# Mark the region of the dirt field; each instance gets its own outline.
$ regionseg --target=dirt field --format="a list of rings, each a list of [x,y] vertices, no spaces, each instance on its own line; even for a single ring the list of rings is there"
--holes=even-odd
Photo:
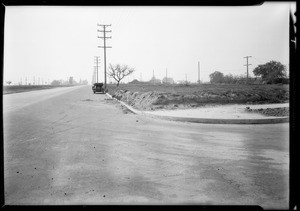
[[[58,86],[46,85],[11,85],[9,86],[3,86],[3,94],[9,94],[23,92],[31,91],[36,90],[48,89],[60,87],[69,87],[65,85]]]
[[[193,85],[185,86],[187,85],[160,85],[138,84],[121,84],[118,88],[114,85],[108,85],[108,92],[114,97],[121,100],[137,109],[142,110],[172,109],[198,107],[204,106],[210,104],[258,104],[281,103],[285,103],[289,101],[289,85],[215,85],[211,84]]]

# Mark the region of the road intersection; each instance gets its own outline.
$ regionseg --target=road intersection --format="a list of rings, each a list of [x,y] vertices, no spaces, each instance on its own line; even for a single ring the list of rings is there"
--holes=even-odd
[[[93,94],[90,86],[82,86],[64,91],[58,91],[51,96],[41,99],[42,95],[31,92],[29,100],[35,103],[26,102],[25,98],[18,100],[22,94],[11,94],[9,100],[4,96],[3,116],[4,126],[4,162],[5,204],[15,205],[32,204],[46,205],[51,204],[197,204],[232,205],[259,205],[265,208],[274,208],[283,209],[288,208],[289,188],[289,123],[254,125],[217,125],[169,121],[133,114],[117,102],[102,94]],[[20,102],[19,106],[10,104],[13,102]],[[45,96],[51,90],[43,90]]]

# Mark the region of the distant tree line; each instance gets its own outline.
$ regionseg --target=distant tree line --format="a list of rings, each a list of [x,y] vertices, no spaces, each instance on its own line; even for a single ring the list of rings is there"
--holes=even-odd
[[[51,83],[51,85],[55,86],[64,85],[87,85],[88,83],[88,81],[86,80],[81,80],[81,78],[79,82],[77,82],[77,81],[72,78],[74,77],[69,77],[69,80],[53,80]]]
[[[287,84],[289,83],[289,79],[287,76],[286,69],[285,65],[284,65],[279,62],[275,61],[271,61],[267,63],[262,65],[258,65],[253,71],[253,74],[257,77],[253,78],[249,77],[248,79],[244,76],[234,76],[231,74],[225,75],[222,73],[218,71],[216,71],[209,75],[210,79],[210,82],[214,84],[218,83],[231,84],[257,83],[268,84],[273,84],[280,83]]]

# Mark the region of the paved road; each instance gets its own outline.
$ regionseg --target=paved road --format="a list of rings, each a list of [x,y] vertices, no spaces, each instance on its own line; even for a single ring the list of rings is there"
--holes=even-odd
[[[17,105],[23,94],[11,94],[9,101],[4,97],[4,108],[11,108],[4,111],[4,136],[5,204],[178,204],[240,204],[259,205],[265,208],[287,208],[289,193],[289,124],[257,125],[217,125],[177,122],[156,119],[132,114],[116,102],[101,94],[93,94],[89,85],[59,92],[42,100],[40,95],[31,93],[31,102],[26,106]],[[15,101],[14,106],[8,104]],[[43,90],[45,94],[50,90]]]

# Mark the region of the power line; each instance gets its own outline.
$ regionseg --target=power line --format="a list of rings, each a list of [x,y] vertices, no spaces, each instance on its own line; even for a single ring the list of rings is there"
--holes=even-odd
[[[103,48],[104,50],[104,88],[106,89],[107,80],[106,79],[106,48],[113,48],[110,46],[106,46],[106,39],[110,39],[112,38],[111,36],[109,37],[106,36],[106,33],[110,33],[111,31],[112,30],[108,31],[107,32],[106,27],[112,26],[110,25],[112,24],[107,25],[103,24],[97,24],[97,26],[103,27],[103,30],[98,30],[96,31],[101,32],[103,33],[103,37],[99,37],[98,35],[98,38],[100,38],[104,40],[104,45],[102,46],[98,46],[99,48]]]
[[[251,58],[253,56],[245,56],[247,57],[243,57],[246,58],[247,62],[247,64],[243,66],[247,66],[247,82],[248,80],[249,75],[248,72],[248,66],[253,65],[248,63],[248,58]]]

